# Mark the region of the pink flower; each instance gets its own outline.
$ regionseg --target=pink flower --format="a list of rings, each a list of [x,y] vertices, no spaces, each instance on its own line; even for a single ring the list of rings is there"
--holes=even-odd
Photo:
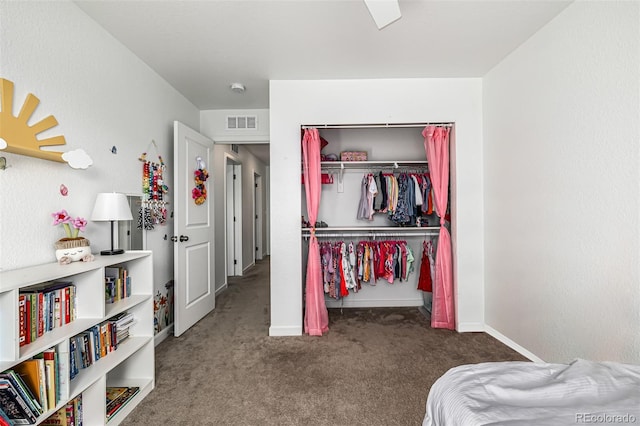
[[[52,216],[54,219],[53,225],[56,226],[56,225],[68,223],[71,219],[66,210],[61,210],[61,211],[53,213],[52,212]]]
[[[54,219],[53,224],[55,226],[62,224],[63,227],[68,238],[77,238],[80,231],[84,231],[88,222],[83,218],[79,217],[73,218],[69,216],[66,210],[62,210],[51,214]],[[71,230],[71,226],[73,226],[73,231]]]
[[[84,232],[87,224],[87,222],[84,218],[78,217],[71,221],[73,227],[80,230]]]

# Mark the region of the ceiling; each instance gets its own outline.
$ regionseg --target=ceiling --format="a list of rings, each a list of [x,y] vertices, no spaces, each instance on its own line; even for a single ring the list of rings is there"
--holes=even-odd
[[[78,6],[200,109],[260,109],[269,107],[269,80],[471,77],[481,77],[533,34],[563,10],[572,1],[550,0],[469,1],[399,0],[402,18],[381,30],[377,28],[364,2],[360,0],[288,0],[228,1],[143,0],[76,0]],[[246,91],[240,94],[230,91],[230,85],[235,82],[244,83]]]

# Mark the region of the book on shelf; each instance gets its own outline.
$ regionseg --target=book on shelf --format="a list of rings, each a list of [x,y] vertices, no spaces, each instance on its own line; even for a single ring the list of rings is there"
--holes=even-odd
[[[63,407],[52,414],[40,424],[42,425],[51,425],[64,426],[68,426],[66,415],[66,407]]]
[[[43,357],[45,365],[46,382],[47,396],[47,400],[49,403],[49,407],[52,408],[56,406],[57,402],[57,366],[55,350],[51,349],[43,352]]]
[[[11,421],[17,425],[26,425],[35,424],[37,417],[36,413],[33,413],[27,404],[9,380],[0,378],[0,408]]]
[[[106,410],[107,420],[109,420],[121,410],[139,391],[139,387],[106,387]]]
[[[105,301],[108,303],[113,303],[131,296],[131,277],[130,277],[127,269],[121,266],[114,266],[110,267],[105,267]]]
[[[0,407],[0,426],[15,426],[15,423],[8,417]]]
[[[0,379],[7,380],[26,403],[29,409],[36,417],[43,413],[44,411],[38,399],[15,370],[11,369],[0,373]]]
[[[81,394],[68,402],[62,407],[42,422],[41,425],[56,426],[82,426],[82,396]]]
[[[19,318],[19,345],[23,346],[33,342],[47,332],[64,325],[74,320],[76,311],[75,297],[76,293],[74,283],[66,281],[54,281],[33,286],[20,290],[18,302]]]
[[[45,363],[44,359],[29,359],[13,367],[14,371],[18,374],[31,391],[33,395],[37,397],[43,411],[47,411],[49,408],[47,387],[46,378]],[[51,406],[52,409],[55,405],[55,401]]]
[[[117,350],[119,343],[128,337],[128,333],[125,335],[119,332],[116,319],[111,318],[100,323],[71,338],[69,355],[70,365],[70,379],[72,379],[78,374],[81,369],[86,368],[115,350]],[[129,317],[126,313],[123,318],[126,318],[127,322],[124,330],[128,331],[128,327],[133,323],[133,316]]]

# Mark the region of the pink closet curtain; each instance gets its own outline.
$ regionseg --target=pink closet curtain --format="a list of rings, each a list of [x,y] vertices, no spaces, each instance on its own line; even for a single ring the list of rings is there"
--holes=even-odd
[[[431,327],[438,328],[455,329],[451,237],[445,225],[445,217],[448,200],[449,172],[449,140],[450,128],[446,127],[428,126],[422,132],[429,169],[435,197],[436,212],[440,218],[440,229],[435,262],[436,274],[433,286],[433,297],[431,319]]]
[[[319,245],[315,233],[315,228],[321,196],[321,177],[320,160],[321,140],[317,129],[305,129],[302,143],[304,183],[309,221],[312,227],[309,247],[306,278],[305,299],[304,332],[313,336],[319,336],[328,331],[328,313],[325,303],[322,276]]]

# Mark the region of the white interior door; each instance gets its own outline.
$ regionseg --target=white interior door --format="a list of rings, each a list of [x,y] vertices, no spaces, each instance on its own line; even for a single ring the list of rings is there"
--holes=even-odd
[[[235,216],[234,173],[233,163],[228,157],[225,164],[226,168],[225,179],[226,180],[225,197],[226,246],[227,254],[226,258],[227,270],[227,276],[236,276],[235,267],[236,258],[235,245]]]
[[[214,270],[214,257],[213,178],[213,141],[176,120],[174,124],[174,159],[175,163],[174,178],[175,197],[174,222],[174,282],[174,311],[175,315],[174,335],[179,336],[215,308]],[[197,205],[192,197],[192,191],[195,187],[194,173],[199,167],[199,161],[207,170],[209,177],[204,184],[207,191],[207,197],[204,203]]]
[[[242,197],[242,166],[228,159],[227,161],[226,184],[226,200],[227,254],[227,276],[242,276],[243,254],[242,248],[243,240],[242,228],[243,224]]]
[[[254,172],[254,211],[255,223],[254,230],[255,252],[255,259],[260,261],[263,257],[262,240],[262,201],[262,177],[258,174]]]
[[[235,276],[242,276],[242,268],[243,262],[242,249],[244,240],[244,236],[242,233],[243,226],[242,201],[242,164],[234,164],[233,169],[233,229],[235,244],[235,252],[234,256],[235,272]]]

